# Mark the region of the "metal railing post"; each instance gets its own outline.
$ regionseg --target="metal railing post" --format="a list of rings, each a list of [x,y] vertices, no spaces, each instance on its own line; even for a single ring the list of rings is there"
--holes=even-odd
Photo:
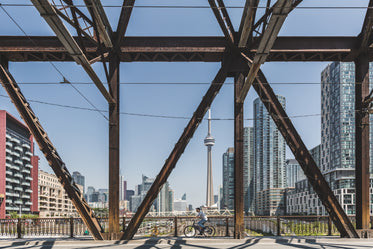
[[[70,217],[70,237],[73,238],[74,236],[74,218],[72,217]]]
[[[19,238],[23,237],[21,235],[21,218],[18,218],[17,223],[17,238],[21,239]]]
[[[175,215],[174,220],[174,236],[177,237],[178,237],[178,229],[177,218]]]
[[[229,237],[229,217],[226,217],[226,235],[224,236]]]
[[[280,216],[277,216],[277,236],[281,236],[281,223]]]
[[[332,220],[330,216],[328,216],[328,236],[331,236],[332,234]]]

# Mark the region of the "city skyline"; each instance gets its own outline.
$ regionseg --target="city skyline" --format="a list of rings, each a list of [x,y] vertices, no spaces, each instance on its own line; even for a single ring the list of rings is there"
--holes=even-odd
[[[128,84],[122,86],[122,111],[126,113],[122,115],[121,138],[121,163],[122,173],[128,181],[129,189],[133,189],[137,179],[144,173],[152,177],[156,176],[188,120],[182,119],[167,119],[136,116],[127,113],[190,117],[209,84],[194,85],[176,84],[167,85],[155,84]],[[51,106],[39,103],[31,102],[32,107],[50,136],[70,172],[78,171],[86,176],[86,186],[94,185],[98,188],[107,188],[107,147],[107,121],[97,112]],[[129,24],[128,35],[209,35],[223,35],[210,9],[193,10],[176,10],[172,16],[167,15],[167,10],[153,10],[135,9],[131,19],[142,20],[144,15],[148,15],[150,22],[145,22],[135,25]],[[17,81],[23,83],[57,83],[49,85],[22,84],[21,88],[27,98],[44,102],[91,108],[69,84],[59,84],[63,79],[49,63],[20,63],[10,63],[10,69]],[[139,63],[135,64],[121,63],[121,83],[206,83],[212,80],[219,67],[219,63],[154,63]],[[360,31],[365,9],[345,10],[336,10],[326,16],[323,9],[317,17],[306,9],[297,9],[289,17],[279,35],[357,35]],[[293,116],[311,114],[316,116],[293,119],[295,125],[309,149],[320,143],[320,138],[314,134],[320,134],[320,85],[288,85],[272,84],[275,92],[286,97],[288,104],[288,115]],[[196,205],[204,203],[205,177],[194,174],[205,165],[205,148],[201,142],[204,137],[207,123],[204,119],[169,180],[177,196],[185,192],[193,198],[192,203]],[[320,72],[329,63],[265,63],[262,68],[270,83],[320,83]],[[219,120],[214,127],[214,136],[217,142],[214,147],[213,168],[214,192],[218,192],[217,186],[221,185],[221,156],[227,147],[233,146],[233,120]],[[28,7],[18,8],[4,7],[12,14],[28,34],[39,35],[51,35],[51,31],[34,9]],[[216,118],[233,119],[233,85],[225,85],[211,107]],[[54,63],[70,82],[91,82],[80,69],[73,63]],[[100,109],[106,110],[107,106],[95,87],[87,84],[73,85],[81,90]],[[343,3],[347,6],[366,6],[367,1],[331,1],[327,3],[316,0],[301,6],[323,6]],[[0,19],[4,24],[3,35],[20,35],[21,33],[2,11]],[[7,110],[13,115],[20,117],[3,89],[1,89],[0,108]],[[252,118],[252,100],[257,96],[251,90],[245,104],[245,118]],[[236,27],[239,23],[240,10],[231,9],[230,12]],[[42,153],[36,152],[39,156],[41,169],[50,171]],[[184,180],[195,183],[187,189],[179,183]],[[310,20],[300,27],[297,20],[301,18]],[[103,78],[104,73],[99,65],[93,65]],[[194,23],[183,29],[177,28],[190,21]],[[342,22],[326,22],[330,18],[336,18]],[[196,13],[196,18],[191,20],[187,14]],[[244,126],[250,126],[253,122],[247,119]],[[22,20],[26,11],[29,19]],[[345,18],[346,12],[350,18]],[[176,19],[170,23],[170,18]],[[292,155],[287,152],[287,158]],[[201,3],[193,1],[196,5]]]

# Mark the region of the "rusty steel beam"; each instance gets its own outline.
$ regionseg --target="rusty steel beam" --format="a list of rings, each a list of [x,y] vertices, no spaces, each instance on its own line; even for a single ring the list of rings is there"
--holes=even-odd
[[[84,0],[85,3],[90,13],[96,27],[97,32],[100,38],[100,41],[103,42],[106,48],[110,48],[114,46],[113,45],[111,41],[112,29],[105,12],[100,0]]]
[[[355,170],[356,206],[356,229],[370,229],[370,193],[369,189],[370,185],[370,137],[369,114],[367,110],[367,105],[362,104],[369,96],[369,57],[365,54],[361,54],[355,62],[355,141],[355,161],[356,159]]]
[[[119,107],[120,99],[120,73],[119,75],[120,62],[119,55],[113,51],[109,56],[109,90],[111,95],[115,99],[115,103],[109,104],[109,235],[115,235],[111,238],[116,238],[115,234],[119,232],[119,192],[120,186],[119,182],[120,168],[120,141],[119,137],[120,131],[120,111]]]
[[[121,62],[142,61],[194,61],[217,62],[221,61],[224,53],[229,45],[224,37],[126,37],[121,44]],[[354,61],[355,56],[350,56],[352,51],[356,45],[356,37],[278,37],[266,61]],[[73,61],[72,56],[68,53],[66,49],[56,37],[30,37],[31,40],[26,37],[8,36],[0,37],[0,53],[11,61]],[[98,53],[96,45],[85,38],[84,42],[87,58],[91,61],[99,61],[102,55]],[[240,50],[248,55],[256,52],[260,40],[256,37],[251,45],[251,50],[243,48]],[[369,57],[373,60],[372,52],[369,51]]]
[[[238,47],[246,47],[248,43],[250,37],[252,37],[252,32],[258,5],[259,4],[259,0],[246,0],[246,3],[244,8],[240,26],[239,33],[239,37]]]
[[[228,44],[224,37],[127,37],[121,43],[121,53],[134,52],[185,52],[189,53],[194,52],[205,52],[224,53]],[[356,45],[357,37],[278,37],[270,51],[271,54],[280,53],[306,52],[317,53],[325,53],[338,52],[349,53]],[[17,36],[0,36],[0,53],[21,52],[66,52],[66,49],[57,37],[32,36],[30,38]],[[258,52],[258,47],[260,42],[260,38],[254,38],[253,43],[250,49],[242,48],[241,51],[249,54]],[[95,53],[97,49],[96,44],[92,43],[88,39],[84,39],[84,45],[87,52]]]
[[[234,239],[241,239],[245,237],[244,232],[244,188],[244,176],[243,153],[244,155],[243,147],[244,125],[244,120],[243,103],[236,100],[241,90],[245,80],[245,76],[244,73],[236,73],[234,80],[235,80],[234,93],[235,98],[234,105]]]
[[[117,35],[116,40],[114,43],[115,46],[119,46],[122,42],[129,23],[130,18],[135,1],[136,0],[123,0],[122,8],[121,11],[118,23],[117,30]]]
[[[253,84],[253,87],[262,101],[285,140],[302,169],[305,175],[329,214],[342,237],[357,238],[359,237],[349,218],[347,216],[333,193],[317,165],[306,147],[287,114],[279,102],[275,94],[266,79],[263,73],[260,70]]]
[[[49,2],[48,0],[31,0],[33,4],[52,29],[69,54],[73,57],[77,64],[81,65],[86,72],[109,103],[113,103],[115,102],[112,96],[108,92],[103,84],[91,66],[87,58],[79,46],[66,28],[61,20],[57,15],[53,6]]]
[[[273,13],[275,5],[268,9],[269,10],[265,12],[265,14],[253,25],[252,30],[252,31],[256,30],[258,28],[263,25],[266,25],[267,21],[267,20],[272,13]],[[291,11],[295,9],[303,0],[294,0],[291,9]],[[257,33],[261,33],[259,32],[257,31]]]
[[[98,45],[97,40],[86,31],[87,30],[80,27],[80,26],[76,24],[76,19],[71,19],[65,14],[60,10],[55,7],[56,14],[59,16],[69,24],[74,27],[77,31],[84,35],[84,37],[88,38],[90,41],[96,44],[97,47]],[[74,11],[77,12],[77,10],[75,7]],[[70,10],[73,11],[73,10],[74,9]]]
[[[230,33],[230,34],[234,35],[235,33],[234,27],[229,15],[229,14],[223,0],[217,0],[217,2],[221,11],[223,18],[226,23],[228,29]]]
[[[68,170],[56,150],[49,138],[29,104],[23,95],[15,80],[6,68],[0,65],[0,81],[2,85],[7,92],[22,118],[27,125],[30,131],[34,137],[50,166],[53,170],[71,200],[77,211],[88,228],[94,239],[98,240],[102,240],[101,228],[99,223],[95,217],[92,210],[84,199],[83,194],[74,182],[74,181]]]
[[[274,5],[272,14],[264,32],[260,41],[257,51],[254,56],[253,61],[251,65],[250,70],[246,78],[246,80],[238,97],[237,101],[244,102],[244,101],[255,78],[262,64],[266,61],[269,54],[274,44],[280,30],[288,14],[291,10],[292,4],[292,0],[278,0]]]
[[[229,19],[230,25],[232,25],[228,16],[228,20],[227,18],[227,16],[222,16],[223,13],[221,13],[220,8],[218,8],[216,4],[216,0],[208,0],[210,6],[215,16],[224,35],[227,40],[233,43],[234,43],[234,33],[233,26],[229,26],[227,19],[228,21]],[[224,13],[228,15],[226,9],[224,7],[225,12]],[[220,3],[222,3],[224,4],[221,0]]]
[[[228,75],[229,67],[229,61],[224,61],[222,67],[217,74],[215,78],[210,86],[183,132],[166,161],[160,172],[149,190],[129,224],[122,237],[124,240],[132,239],[143,220],[153,202],[156,198],[162,187],[168,178],[185,149],[197,128],[202,121],[205,114],[210,107],[215,97],[218,93]]]

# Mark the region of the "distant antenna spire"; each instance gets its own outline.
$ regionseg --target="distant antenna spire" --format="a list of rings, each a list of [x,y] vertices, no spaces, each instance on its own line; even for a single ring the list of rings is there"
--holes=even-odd
[[[213,188],[212,169],[212,162],[211,149],[214,144],[215,144],[215,140],[211,135],[211,111],[209,108],[208,113],[208,133],[204,141],[205,146],[207,146],[207,182],[206,201],[206,205],[207,207],[211,207],[214,203]]]

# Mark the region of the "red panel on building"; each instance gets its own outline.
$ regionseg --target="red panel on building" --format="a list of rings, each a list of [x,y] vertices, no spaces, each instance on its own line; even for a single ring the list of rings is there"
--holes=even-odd
[[[0,218],[6,218],[6,209],[7,189],[6,185],[7,171],[7,138],[17,142],[14,144],[9,145],[8,152],[10,158],[8,164],[10,177],[15,179],[20,183],[17,185],[10,183],[10,185],[14,185],[8,191],[9,195],[17,193],[21,196],[29,194],[28,189],[31,189],[30,197],[31,207],[29,203],[17,204],[11,203],[8,205],[15,207],[21,206],[20,210],[25,210],[21,213],[30,213],[38,212],[38,163],[39,159],[38,156],[34,156],[33,138],[30,133],[27,127],[13,116],[3,110],[0,110],[0,196],[5,196],[0,206]],[[30,187],[24,184],[25,179],[30,181]],[[7,127],[15,137],[13,137],[7,132]],[[12,200],[12,196],[8,196],[8,200]],[[30,141],[30,145],[26,142],[26,141]],[[16,157],[12,159],[11,155]],[[32,180],[27,177],[31,176]],[[28,160],[26,156],[30,157]],[[30,163],[32,167],[30,170]],[[30,209],[28,212],[28,205]]]

